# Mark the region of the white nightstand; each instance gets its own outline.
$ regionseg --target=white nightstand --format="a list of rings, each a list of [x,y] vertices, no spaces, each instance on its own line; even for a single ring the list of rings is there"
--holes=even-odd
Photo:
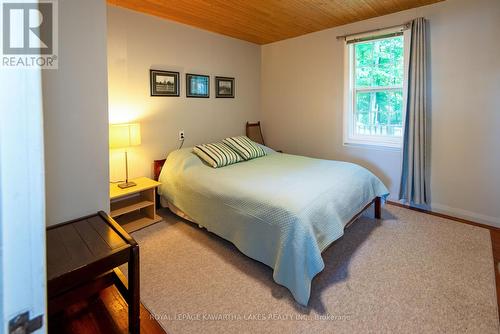
[[[162,220],[162,218],[156,214],[156,189],[161,183],[145,177],[142,177],[130,180],[136,183],[136,186],[123,189],[119,188],[117,183],[110,183],[110,205],[111,209],[110,216],[118,222],[126,231],[130,233],[153,224]]]

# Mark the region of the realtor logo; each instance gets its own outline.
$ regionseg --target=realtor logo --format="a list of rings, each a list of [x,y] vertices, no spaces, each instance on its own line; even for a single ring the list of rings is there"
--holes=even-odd
[[[8,68],[57,68],[57,2],[53,0],[26,1],[20,0],[1,0],[2,8],[2,31],[1,35],[2,39],[2,52],[1,67]]]

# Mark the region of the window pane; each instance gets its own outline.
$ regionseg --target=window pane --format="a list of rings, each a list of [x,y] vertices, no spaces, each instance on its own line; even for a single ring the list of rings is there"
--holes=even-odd
[[[402,127],[403,121],[402,117],[403,101],[403,95],[402,89],[391,90],[372,92],[355,92],[355,108],[353,130],[355,135],[386,136],[402,136]]]
[[[389,64],[383,64],[375,66],[364,66],[356,68],[356,88],[365,87],[375,87],[398,86],[402,86],[403,82],[403,64],[397,66]]]
[[[384,39],[354,44],[355,52],[355,87],[367,87],[390,86],[395,86],[402,85],[403,78],[404,56],[404,48],[403,36]]]

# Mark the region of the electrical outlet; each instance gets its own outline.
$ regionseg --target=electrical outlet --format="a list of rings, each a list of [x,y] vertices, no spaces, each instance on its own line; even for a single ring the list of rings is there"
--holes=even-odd
[[[180,130],[178,134],[178,140],[181,141],[185,139],[185,135],[184,130]]]

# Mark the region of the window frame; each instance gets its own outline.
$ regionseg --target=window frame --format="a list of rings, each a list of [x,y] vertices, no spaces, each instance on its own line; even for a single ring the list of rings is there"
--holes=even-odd
[[[403,143],[403,134],[401,137],[387,136],[381,136],[359,135],[354,133],[355,113],[356,98],[354,83],[355,85],[355,44],[366,42],[366,40],[352,43],[345,43],[344,90],[344,115],[343,144],[347,146],[360,146],[393,149],[401,150]],[[409,30],[403,30],[402,33],[404,49],[403,58],[404,63],[403,68],[403,81],[402,86],[370,87],[356,88],[356,92],[369,92],[402,90],[403,95],[402,116],[403,122],[402,126],[404,130],[405,123],[407,94],[408,73],[410,38],[410,34]],[[387,37],[387,34],[401,32],[401,28],[386,30],[378,34],[381,38],[368,34],[364,34],[361,38],[369,37],[375,37],[371,40],[392,38],[394,37]],[[360,34],[355,37],[360,38]]]

